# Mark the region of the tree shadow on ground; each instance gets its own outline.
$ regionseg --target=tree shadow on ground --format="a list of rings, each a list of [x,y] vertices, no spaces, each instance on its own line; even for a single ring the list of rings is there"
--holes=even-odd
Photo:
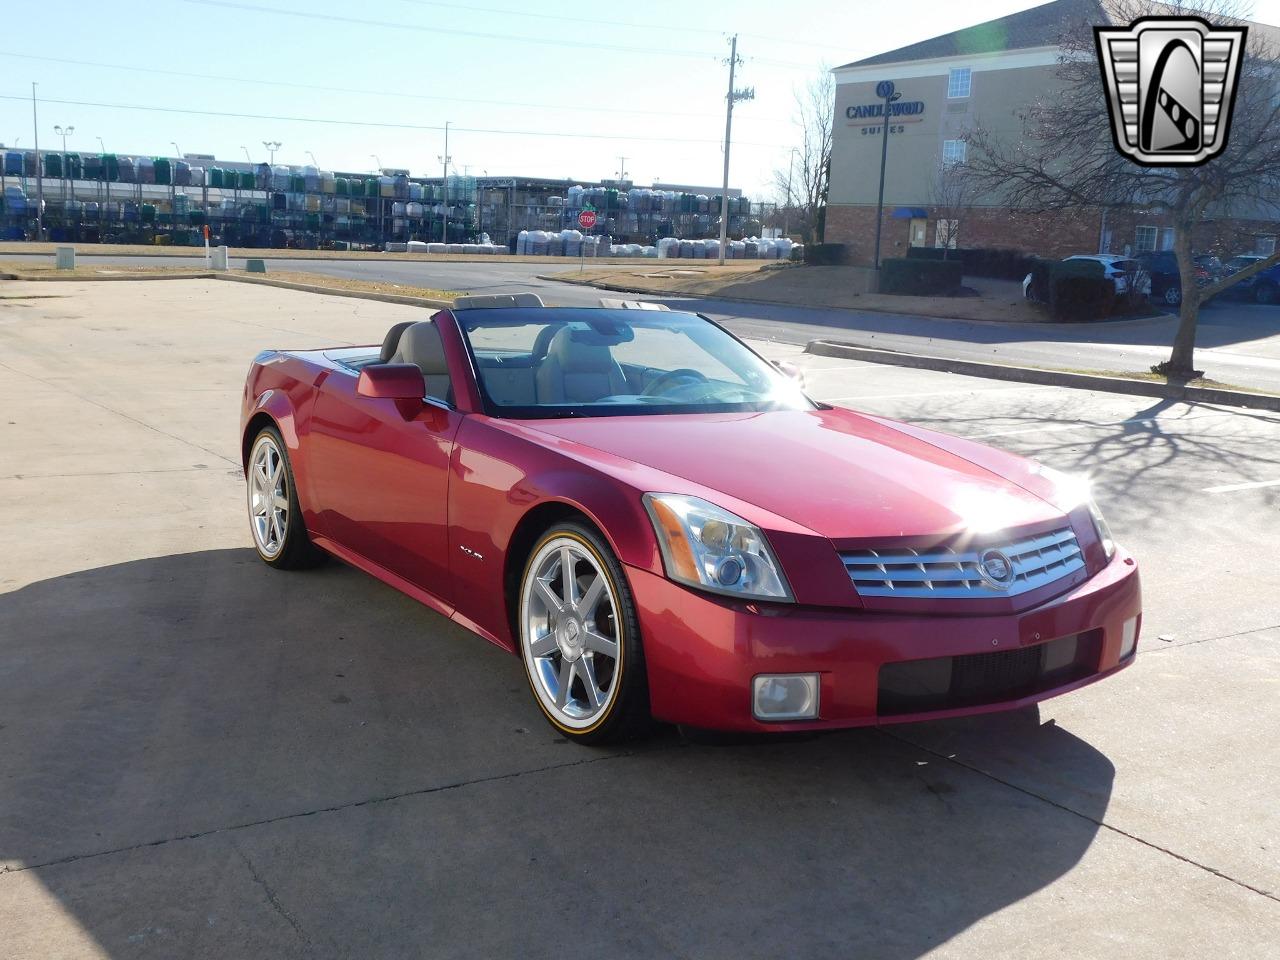
[[[1107,758],[1068,731],[1023,713],[984,719],[982,736],[1006,739],[1076,781],[1085,800],[1073,814],[887,734],[864,730],[804,741],[774,740],[731,749],[691,745],[670,734],[624,750],[592,750],[565,743],[542,720],[527,691],[520,662],[362,574],[335,563],[306,575],[269,571],[246,549],[228,549],[145,559],[62,576],[0,595],[0,848],[6,941],[17,955],[44,951],[56,924],[72,920],[109,956],[560,956],[566,948],[608,956],[917,958],[982,919],[1064,877],[1092,844],[1109,801],[1114,772]]]

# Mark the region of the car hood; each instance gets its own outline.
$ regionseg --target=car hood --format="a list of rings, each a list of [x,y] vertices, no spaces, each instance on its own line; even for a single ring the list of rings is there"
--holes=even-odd
[[[929,432],[841,409],[751,413],[605,417],[524,422],[537,431],[661,471],[769,512],[836,541],[905,537],[938,537],[1031,526],[1064,519],[1062,511],[1022,486],[1029,461],[941,435],[947,448],[928,439]],[[989,451],[994,462],[1009,468],[1008,478],[965,448],[976,454]],[[649,492],[687,492],[674,488]]]

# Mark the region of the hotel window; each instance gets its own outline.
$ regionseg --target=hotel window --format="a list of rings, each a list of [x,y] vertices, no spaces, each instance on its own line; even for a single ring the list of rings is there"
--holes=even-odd
[[[1273,256],[1276,250],[1277,240],[1275,236],[1257,238],[1255,245],[1257,254],[1266,257]]]
[[[1155,251],[1157,243],[1158,231],[1156,227],[1152,226],[1139,226],[1135,228],[1135,252],[1142,252]]]
[[[967,155],[967,145],[965,140],[945,140],[943,144],[942,160],[944,165],[949,165],[965,163]]]
[[[1161,250],[1166,251],[1173,250],[1175,243],[1175,230],[1171,227],[1166,227],[1162,229],[1161,240]]]
[[[954,99],[969,98],[971,89],[971,68],[963,67],[950,69],[948,78],[947,99]]]

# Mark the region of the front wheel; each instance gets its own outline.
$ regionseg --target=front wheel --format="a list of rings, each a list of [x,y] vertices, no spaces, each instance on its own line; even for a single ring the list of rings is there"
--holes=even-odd
[[[281,569],[302,569],[315,566],[325,560],[325,554],[311,543],[302,519],[292,471],[282,438],[274,426],[263,427],[255,439],[250,454],[246,479],[249,518],[255,547],[260,558],[269,565]]]
[[[650,724],[646,673],[634,605],[621,567],[608,545],[595,532],[575,523],[562,523],[548,530],[533,549],[521,580],[519,616],[520,640],[526,671],[536,701],[552,726],[569,738],[582,743],[605,744],[641,735]]]
[[[1182,299],[1182,292],[1180,286],[1175,285],[1171,285],[1164,290],[1163,295],[1164,304],[1171,306],[1180,306]]]

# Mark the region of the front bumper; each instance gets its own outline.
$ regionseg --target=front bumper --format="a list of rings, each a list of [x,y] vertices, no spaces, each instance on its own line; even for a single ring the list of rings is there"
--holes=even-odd
[[[831,729],[952,717],[1020,707],[1081,687],[1128,666],[1134,657],[1119,658],[1124,622],[1141,616],[1140,580],[1134,559],[1120,549],[1105,569],[1054,600],[1013,615],[889,614],[831,608],[744,603],[697,592],[635,567],[628,570],[644,645],[653,715],[663,721],[711,729],[749,731],[785,731]],[[960,697],[921,699],[929,707],[916,712],[882,688],[904,673],[900,665],[880,676],[884,665],[951,657],[969,664],[991,664],[996,677],[1008,675],[1011,664],[1043,659],[1035,649],[1077,634],[1080,638],[1077,669],[1046,674],[1043,683],[1013,682],[990,686],[996,693],[984,696],[981,687],[970,687]],[[820,706],[817,720],[761,723],[752,716],[751,688],[756,674],[820,674]]]

